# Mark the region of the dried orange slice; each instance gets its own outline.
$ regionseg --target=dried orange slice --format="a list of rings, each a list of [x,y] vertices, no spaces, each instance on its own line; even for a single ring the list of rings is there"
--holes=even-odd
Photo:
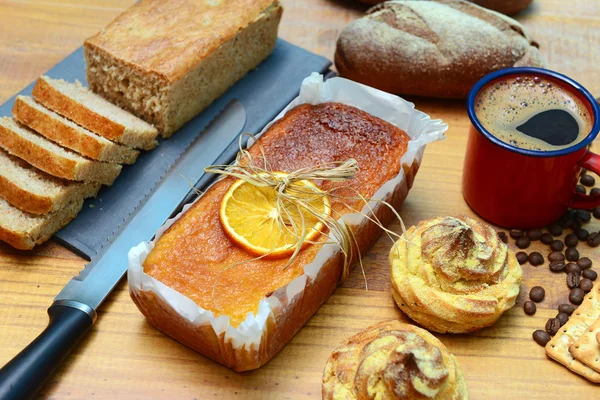
[[[277,207],[278,192],[275,188],[259,186],[239,179],[232,184],[226,193],[221,203],[219,214],[221,224],[226,234],[237,244],[253,254],[267,258],[278,258],[290,255],[295,251],[300,241],[300,237],[304,234],[303,246],[315,240],[325,226],[322,220],[330,216],[331,210],[329,199],[316,185],[309,181],[303,180],[294,182],[288,187],[287,192],[292,193],[299,200],[291,202],[284,200],[280,212]],[[276,172],[276,176],[282,177],[288,174]]]

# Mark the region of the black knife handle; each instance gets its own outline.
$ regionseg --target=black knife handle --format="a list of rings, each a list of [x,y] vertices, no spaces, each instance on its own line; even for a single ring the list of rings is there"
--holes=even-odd
[[[95,315],[92,309],[87,310],[85,305],[78,303],[66,305],[59,303],[55,303],[48,309],[49,323],[45,330],[30,344],[0,370],[0,400],[27,399],[32,398],[63,360],[71,351],[93,324]]]

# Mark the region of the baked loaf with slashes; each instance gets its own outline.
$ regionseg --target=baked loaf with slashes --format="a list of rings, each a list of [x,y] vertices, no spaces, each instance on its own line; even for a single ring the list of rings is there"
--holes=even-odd
[[[494,324],[503,313],[514,306],[522,276],[522,271],[514,253],[500,239],[492,227],[465,216],[457,217],[439,217],[424,221],[408,229],[392,248],[390,258],[393,298],[404,313],[427,329],[443,333],[459,333],[470,332]]]
[[[349,24],[341,33],[337,43],[334,61],[341,76],[395,94],[448,98],[466,98],[473,85],[481,78],[489,73],[503,68],[523,66],[544,67],[546,63],[540,52],[538,43],[529,37],[521,24],[513,19],[463,0],[399,0],[385,2],[370,9],[365,16]]]
[[[322,398],[328,400],[377,399],[381,400],[394,399],[439,399],[467,399],[467,388],[461,368],[456,359],[438,339],[423,329],[393,320],[379,323],[361,332],[342,343],[331,355],[326,365],[323,377]]]

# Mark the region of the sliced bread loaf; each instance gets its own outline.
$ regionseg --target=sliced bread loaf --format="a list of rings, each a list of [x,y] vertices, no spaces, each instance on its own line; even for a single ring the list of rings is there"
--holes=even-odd
[[[33,90],[33,97],[47,108],[60,114],[87,129],[110,140],[137,148],[147,150],[154,148],[157,144],[156,138],[158,133],[156,128],[90,91],[79,82],[71,83],[58,79],[53,79],[43,75],[38,80]]]
[[[126,164],[133,164],[140,152],[128,146],[117,144],[82,127],[37,103],[33,98],[26,96],[18,96],[13,107],[13,117],[25,125],[51,140],[80,154],[96,160]]]
[[[68,181],[49,175],[33,167],[24,161],[0,149],[0,196],[14,206],[26,212],[34,214],[47,214],[58,210],[66,206],[70,203],[82,199],[95,196],[101,187],[100,183],[88,183]]]
[[[83,199],[73,202],[53,213],[45,215],[40,215],[28,214],[10,204],[5,200],[0,197],[0,240],[5,242],[18,249],[27,250],[32,249],[35,245],[40,244],[49,239],[52,235],[74,219],[82,207]]]
[[[0,119],[0,147],[12,154],[26,161],[35,167],[54,176],[71,180],[94,182],[110,185],[119,174],[121,170],[121,165],[90,160],[65,149],[50,141],[40,136],[12,118],[4,117]]]

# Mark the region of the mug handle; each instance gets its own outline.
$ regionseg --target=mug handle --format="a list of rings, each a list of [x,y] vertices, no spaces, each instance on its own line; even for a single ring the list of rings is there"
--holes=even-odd
[[[579,209],[592,209],[600,206],[600,195],[593,196],[576,192],[575,193],[569,205],[570,208]],[[594,153],[588,151],[578,163],[579,166],[600,175],[600,156]]]

